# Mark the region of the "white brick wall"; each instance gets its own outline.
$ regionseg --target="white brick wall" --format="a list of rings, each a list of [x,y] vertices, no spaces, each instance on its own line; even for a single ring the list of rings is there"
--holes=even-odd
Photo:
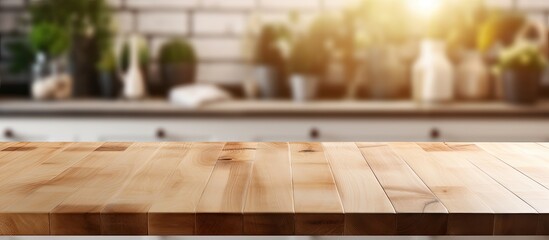
[[[131,12],[125,11],[120,11],[122,12],[117,12],[114,17],[115,25],[118,32],[122,34],[127,34],[132,32],[135,31],[134,26],[134,16]]]
[[[253,9],[258,6],[256,6],[256,0],[202,0],[201,2],[201,6],[205,8],[216,9]]]
[[[0,32],[8,32],[13,31],[17,28],[18,24],[17,25],[20,16],[19,14],[10,12],[6,12],[1,14],[0,15]]]
[[[24,5],[24,1],[22,0],[1,0],[0,2],[0,6],[3,7],[20,7]]]
[[[327,10],[337,10],[362,0],[107,0],[110,6],[116,10],[114,18],[119,32],[122,36],[136,31],[146,36],[149,40],[151,55],[155,58],[161,45],[173,37],[189,39],[195,47],[201,62],[198,77],[200,81],[206,81],[229,84],[238,82],[246,77],[247,68],[243,62],[243,50],[241,38],[245,31],[249,20],[252,13],[260,13],[262,21],[287,21],[289,10],[295,10],[300,11],[303,22],[308,22],[323,8]],[[549,11],[549,0],[485,0],[489,6],[511,9],[515,7],[528,13],[529,18],[539,21],[547,22]],[[17,26],[17,19],[25,7],[25,0],[0,0],[0,34],[13,31]]]
[[[194,34],[203,35],[239,35],[245,32],[246,27],[247,15],[236,13],[227,13],[205,12],[198,12],[194,15],[193,26]]]
[[[188,8],[197,7],[199,4],[200,0],[126,0],[126,6],[130,8],[146,9],[155,8]]]
[[[226,84],[230,85],[237,84],[241,83],[248,75],[251,67],[241,63],[203,63],[199,65],[197,77],[198,82]]]
[[[187,34],[189,30],[188,23],[188,15],[184,12],[180,12],[172,11],[168,12],[162,11],[150,11],[139,14],[137,21],[137,31],[144,34],[169,34],[178,35]]]
[[[315,10],[319,8],[320,6],[320,1],[316,0],[260,0],[260,4],[262,8],[277,9],[281,9],[285,10],[292,9],[311,9]]]

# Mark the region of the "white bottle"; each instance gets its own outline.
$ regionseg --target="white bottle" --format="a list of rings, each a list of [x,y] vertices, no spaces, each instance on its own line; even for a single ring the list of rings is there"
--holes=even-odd
[[[126,73],[124,74],[123,79],[124,86],[123,91],[123,96],[127,99],[134,100],[144,98],[146,94],[145,84],[142,72],[139,65],[139,38],[136,34],[130,37],[130,61],[128,69]]]
[[[444,42],[435,40],[424,40],[421,45],[421,52],[420,56],[414,65],[413,70],[412,82],[413,86],[413,96],[414,100],[424,103],[435,103],[452,101],[454,98],[454,71],[451,63],[445,53],[445,46]]]

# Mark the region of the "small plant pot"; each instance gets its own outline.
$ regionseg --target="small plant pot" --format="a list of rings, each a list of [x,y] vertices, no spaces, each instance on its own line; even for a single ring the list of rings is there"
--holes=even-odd
[[[161,74],[162,81],[164,88],[164,93],[166,93],[173,87],[181,85],[190,84],[194,82],[196,71],[196,65],[194,64],[180,63],[182,64],[168,64],[162,65],[160,70]]]
[[[299,74],[295,74],[290,77],[290,85],[291,87],[293,100],[296,102],[304,102],[312,100],[316,98],[318,87],[319,81],[317,77],[313,76],[303,75]]]
[[[102,98],[111,99],[117,98],[121,89],[121,82],[116,75],[112,72],[100,72],[100,84],[99,82],[100,90],[100,95]]]
[[[503,96],[505,100],[510,103],[517,104],[535,104],[539,97],[540,87],[542,74],[541,71],[515,70],[510,69],[503,72],[502,78],[503,88]]]
[[[276,68],[268,66],[256,66],[254,71],[256,80],[259,91],[259,97],[262,99],[274,99],[279,97],[280,93],[279,74]]]

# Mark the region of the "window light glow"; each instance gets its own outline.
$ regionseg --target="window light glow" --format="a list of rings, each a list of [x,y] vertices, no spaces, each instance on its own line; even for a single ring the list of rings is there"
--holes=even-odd
[[[439,9],[441,0],[408,0],[408,4],[412,10],[420,16],[423,17],[427,18],[432,16]]]

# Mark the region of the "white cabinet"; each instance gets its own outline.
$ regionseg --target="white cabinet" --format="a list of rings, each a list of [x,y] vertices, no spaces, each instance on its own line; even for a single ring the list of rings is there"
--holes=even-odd
[[[92,118],[0,118],[0,141],[169,141],[549,141],[549,121],[542,119],[471,119],[453,120],[422,118],[353,118],[349,119],[341,118],[320,119],[316,118],[155,118],[107,118],[96,117]]]

